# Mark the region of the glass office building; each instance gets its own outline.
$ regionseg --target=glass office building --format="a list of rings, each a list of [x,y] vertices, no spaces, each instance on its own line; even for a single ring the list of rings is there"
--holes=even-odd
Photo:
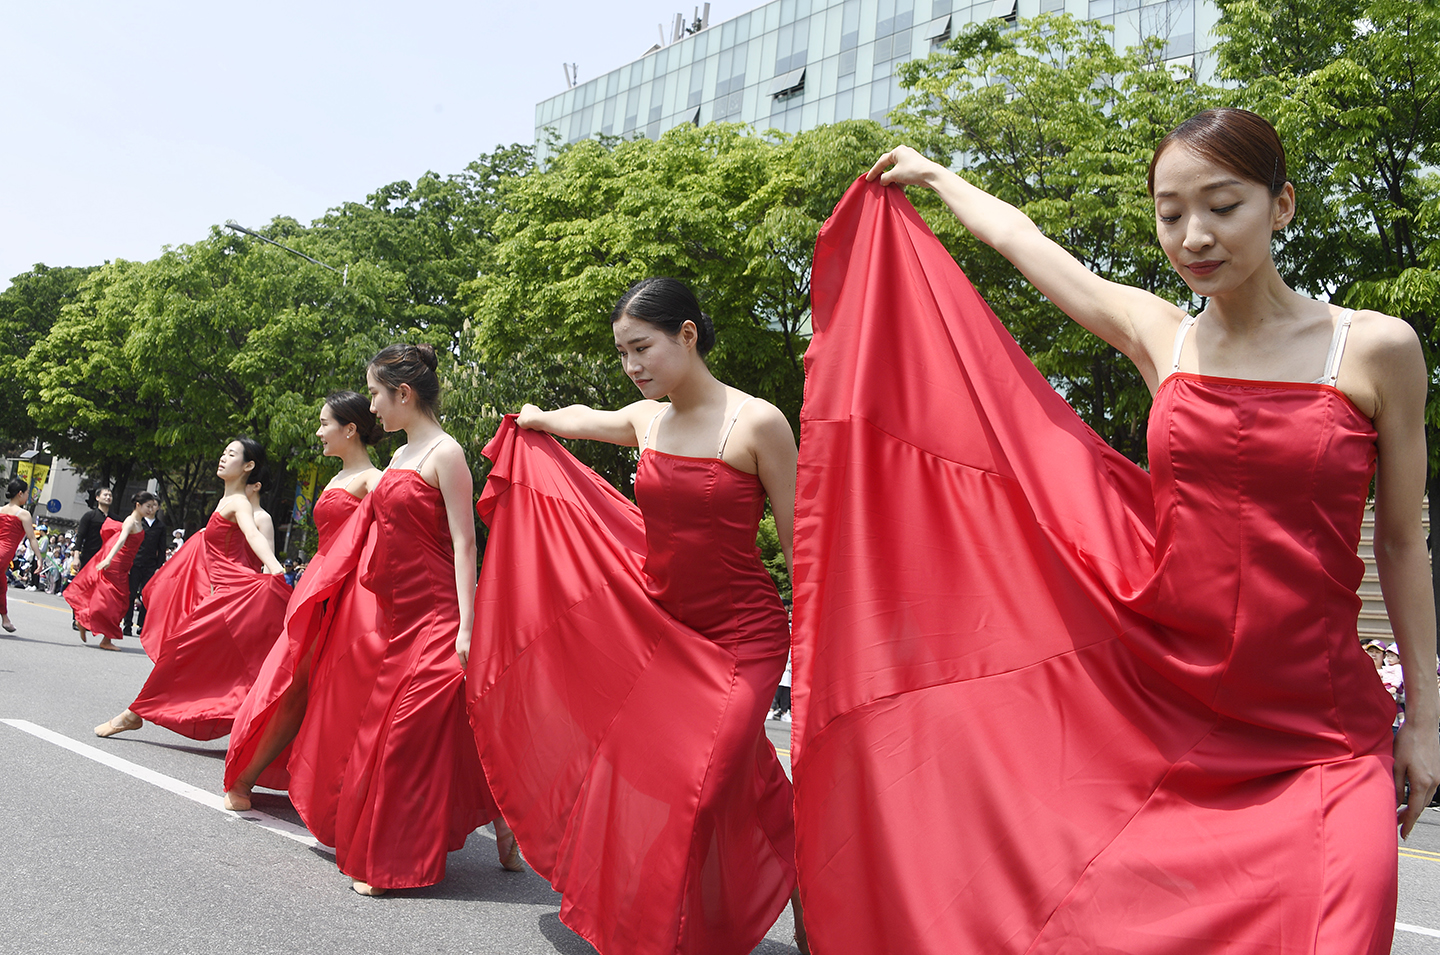
[[[667,45],[658,43],[637,60],[536,104],[536,142],[543,151],[551,130],[563,144],[598,135],[656,137],[674,125],[729,121],[793,132],[842,119],[882,120],[904,98],[895,69],[900,62],[925,55],[968,23],[996,17],[1012,21],[1046,12],[1064,12],[1113,25],[1113,42],[1122,49],[1146,35],[1165,38],[1167,60],[1207,76],[1211,29],[1220,14],[1211,0],[823,0],[776,0],[723,22],[686,24],[678,16]]]

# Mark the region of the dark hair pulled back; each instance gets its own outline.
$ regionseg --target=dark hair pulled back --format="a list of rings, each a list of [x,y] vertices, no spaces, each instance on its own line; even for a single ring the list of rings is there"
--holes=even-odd
[[[695,295],[687,285],[673,278],[653,277],[636,282],[621,297],[612,312],[610,320],[612,324],[627,315],[655,326],[673,337],[678,336],[684,323],[688,320],[695,325],[698,335],[696,345],[697,351],[703,358],[715,344],[715,331],[710,317],[701,311]]]
[[[1273,197],[1279,195],[1288,180],[1285,150],[1272,124],[1258,114],[1238,108],[1221,108],[1202,111],[1184,122],[1165,136],[1157,146],[1147,172],[1147,187],[1149,194],[1154,195],[1156,164],[1166,149],[1177,144],[1249,181],[1265,186]]]
[[[263,483],[267,476],[267,459],[265,450],[261,444],[248,436],[239,436],[231,439],[226,443],[239,443],[242,447],[242,457],[245,462],[252,462],[256,465],[246,476],[245,485]]]
[[[131,503],[133,507],[154,501],[158,501],[158,497],[154,493],[147,491],[139,491],[131,495]]]
[[[375,380],[391,391],[395,391],[402,385],[409,385],[419,404],[420,409],[434,418],[438,418],[440,389],[437,372],[437,357],[433,347],[428,344],[394,343],[383,348],[369,363],[368,370]]]
[[[29,482],[25,479],[16,477],[9,480],[7,487],[6,500],[8,501],[12,500],[23,491],[29,490]]]
[[[335,420],[342,424],[355,426],[357,436],[365,445],[374,445],[384,436],[384,432],[370,408],[369,400],[356,392],[348,390],[331,392],[324,400]]]

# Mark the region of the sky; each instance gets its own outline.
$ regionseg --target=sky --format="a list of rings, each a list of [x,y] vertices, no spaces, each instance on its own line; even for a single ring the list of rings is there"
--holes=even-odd
[[[358,201],[387,183],[455,172],[498,145],[534,141],[534,104],[567,88],[562,63],[577,63],[582,82],[637,58],[658,39],[657,25],[696,7],[669,0],[517,2],[418,0],[402,3],[253,0],[237,3],[0,0],[0,237],[0,289],[34,266],[96,265],[112,259],[150,260],[169,247],[198,241],[227,219],[256,229],[280,214],[308,223],[341,202]],[[760,0],[720,1],[711,10],[712,25],[743,12]]]

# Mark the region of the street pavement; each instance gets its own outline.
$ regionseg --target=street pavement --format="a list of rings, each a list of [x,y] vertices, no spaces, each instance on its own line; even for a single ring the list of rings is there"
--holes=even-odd
[[[497,864],[493,834],[483,828],[449,859],[446,879],[436,886],[369,899],[354,895],[329,851],[310,840],[284,794],[258,792],[253,814],[232,814],[217,809],[226,741],[195,742],[152,726],[105,741],[93,737],[93,726],[124,709],[151,669],[137,640],[126,640],[119,654],[80,644],[62,598],[11,589],[8,603],[17,634],[0,634],[0,762],[6,777],[0,800],[0,955],[125,955],[223,953],[493,953],[587,955],[594,949],[558,921],[559,897],[539,875],[506,873]],[[1430,809],[1399,852],[1400,900],[1394,953],[1440,953],[1440,812]],[[795,953],[788,908],[754,951],[759,955]],[[788,767],[788,723],[770,722],[766,729]]]

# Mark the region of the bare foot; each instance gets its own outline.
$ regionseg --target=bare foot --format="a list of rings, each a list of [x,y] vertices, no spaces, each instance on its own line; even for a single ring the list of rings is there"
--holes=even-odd
[[[16,629],[7,614],[6,616],[0,617],[0,626],[7,632],[15,633]]]
[[[108,636],[103,638],[97,646],[98,649],[120,652],[120,648],[113,643],[111,639]]]
[[[88,643],[88,635],[89,631],[82,627],[76,627],[79,631],[80,637],[83,643]]]
[[[383,895],[386,891],[384,888],[377,888],[359,880],[352,880],[352,891],[363,896],[374,897]]]
[[[224,809],[237,812],[249,811],[252,807],[252,790],[248,787],[237,785],[234,789],[227,791],[224,796],[223,805]]]
[[[117,716],[106,722],[99,725],[94,729],[95,735],[102,738],[108,738],[122,732],[137,730],[143,726],[143,719],[128,709]]]

